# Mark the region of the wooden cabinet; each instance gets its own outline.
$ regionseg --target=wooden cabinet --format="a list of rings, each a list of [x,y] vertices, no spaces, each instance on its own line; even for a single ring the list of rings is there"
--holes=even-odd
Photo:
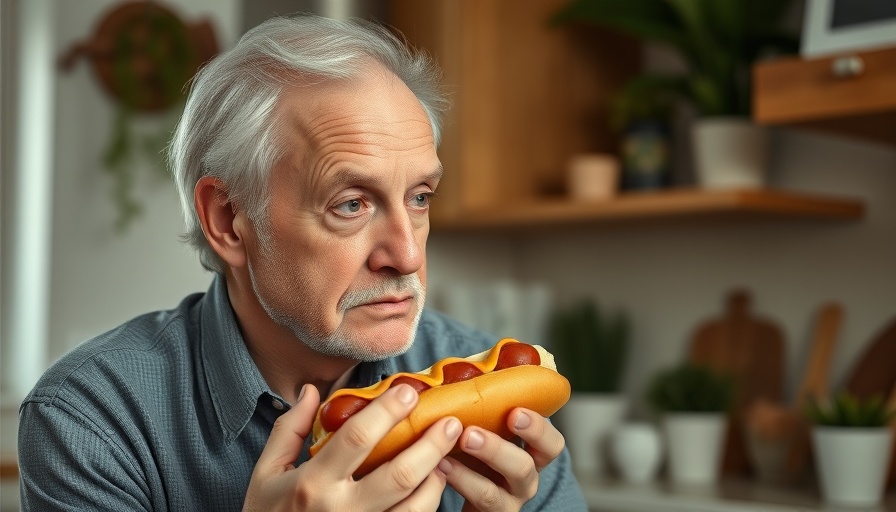
[[[758,122],[804,128],[863,138],[896,146],[896,47],[808,60],[797,58],[787,58],[758,64],[754,69],[754,117]]]
[[[457,223],[481,210],[505,207],[563,193],[565,166],[570,155],[584,151],[614,152],[617,142],[607,123],[609,99],[627,79],[640,69],[640,49],[633,40],[591,28],[578,30],[549,26],[548,18],[568,0],[393,0],[390,5],[390,21],[412,44],[429,52],[441,66],[452,103],[439,156],[447,172],[432,212],[433,226]]]

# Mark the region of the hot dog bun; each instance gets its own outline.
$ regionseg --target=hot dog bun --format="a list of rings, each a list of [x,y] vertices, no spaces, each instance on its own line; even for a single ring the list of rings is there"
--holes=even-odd
[[[371,399],[385,391],[399,375],[412,375],[433,386],[420,394],[418,404],[409,416],[396,425],[374,449],[354,475],[363,476],[409,447],[434,423],[441,418],[451,416],[458,418],[464,427],[476,425],[508,439],[514,435],[506,426],[508,414],[516,407],[528,408],[546,417],[552,415],[568,401],[570,394],[570,383],[556,371],[552,357],[543,347],[535,346],[541,359],[541,366],[530,365],[516,366],[494,371],[500,349],[506,344],[519,342],[512,339],[503,339],[490,350],[464,359],[448,358],[417,374],[398,374],[368,388],[339,390],[328,401],[339,395],[352,394]],[[464,381],[442,384],[444,365],[460,361],[471,362],[483,370],[483,374]],[[310,451],[313,457],[333,435],[322,427],[320,417],[325,402],[319,410],[313,427],[314,441]]]

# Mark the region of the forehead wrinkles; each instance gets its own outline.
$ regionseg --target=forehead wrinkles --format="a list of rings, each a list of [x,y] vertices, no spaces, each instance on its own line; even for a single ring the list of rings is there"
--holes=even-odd
[[[320,150],[330,145],[340,146],[351,145],[353,148],[343,148],[351,152],[376,156],[378,152],[385,149],[396,150],[410,150],[433,143],[433,137],[427,121],[416,119],[390,120],[371,116],[346,115],[335,112],[320,115],[308,123],[306,134],[314,150]]]

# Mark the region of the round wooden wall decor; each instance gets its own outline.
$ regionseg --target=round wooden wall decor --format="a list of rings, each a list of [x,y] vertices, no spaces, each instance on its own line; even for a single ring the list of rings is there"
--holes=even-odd
[[[121,3],[112,8],[100,19],[92,36],[87,40],[73,45],[59,62],[63,69],[70,69],[79,57],[84,56],[88,58],[97,77],[105,91],[125,106],[138,111],[149,112],[163,110],[182,100],[186,84],[202,64],[219,52],[212,25],[207,19],[189,25],[169,8],[156,1],[139,0]]]

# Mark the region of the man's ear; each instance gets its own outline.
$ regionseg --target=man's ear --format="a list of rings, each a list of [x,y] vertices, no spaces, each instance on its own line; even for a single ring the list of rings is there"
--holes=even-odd
[[[197,183],[194,189],[194,202],[198,217],[206,238],[213,249],[225,263],[232,267],[243,267],[246,262],[246,249],[244,241],[236,228],[236,219],[237,215],[228,196],[223,183],[217,178],[209,176],[203,176]]]

